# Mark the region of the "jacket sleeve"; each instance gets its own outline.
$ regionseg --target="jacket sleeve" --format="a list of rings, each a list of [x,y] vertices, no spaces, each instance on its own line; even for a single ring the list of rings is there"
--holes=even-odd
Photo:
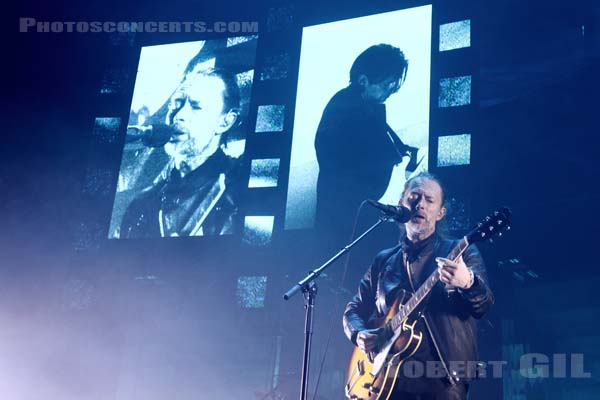
[[[470,315],[477,319],[483,318],[494,303],[494,297],[489,285],[484,261],[479,251],[475,245],[470,245],[463,254],[463,259],[468,268],[472,269],[474,276],[474,284],[468,289],[458,290]]]
[[[361,280],[356,294],[347,305],[343,315],[343,325],[345,334],[352,343],[356,346],[356,337],[358,333],[363,330],[368,329],[366,324],[375,309],[375,301],[376,283],[373,278],[375,263],[367,271]]]

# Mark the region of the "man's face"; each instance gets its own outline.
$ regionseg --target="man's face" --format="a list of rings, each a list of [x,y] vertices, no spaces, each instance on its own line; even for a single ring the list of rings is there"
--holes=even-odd
[[[365,100],[372,101],[378,103],[384,103],[388,97],[395,93],[400,89],[401,85],[400,80],[395,77],[389,77],[378,83],[370,83],[367,77],[363,75],[365,79],[361,84],[363,88],[362,95]]]
[[[425,178],[414,180],[411,185],[405,192],[399,204],[409,208],[413,214],[411,218],[405,225],[409,238],[416,238],[423,239],[428,237],[435,231],[436,223],[442,219],[445,215],[446,211],[442,204],[442,190],[440,186],[436,181]]]
[[[167,121],[181,134],[171,137],[170,141],[165,145],[165,150],[170,156],[188,158],[202,156],[208,157],[218,149],[221,134],[230,128],[233,124],[227,113],[223,113],[225,83],[218,77],[195,74],[190,76],[171,98],[171,121]]]

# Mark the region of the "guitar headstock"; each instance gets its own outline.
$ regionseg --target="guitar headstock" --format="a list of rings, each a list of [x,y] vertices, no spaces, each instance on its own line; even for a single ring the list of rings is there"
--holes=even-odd
[[[504,207],[495,211],[489,215],[482,221],[471,231],[466,236],[469,243],[473,243],[481,241],[490,240],[493,236],[497,235],[501,236],[503,231],[510,229],[510,226],[512,214],[509,208]]]

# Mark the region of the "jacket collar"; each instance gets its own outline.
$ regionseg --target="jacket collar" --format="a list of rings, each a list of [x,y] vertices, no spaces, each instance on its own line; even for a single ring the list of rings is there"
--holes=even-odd
[[[421,241],[417,242],[411,242],[405,234],[400,241],[401,248],[404,254],[410,259],[414,259],[425,249],[436,245],[440,238],[438,233],[434,231],[434,233],[427,238]]]

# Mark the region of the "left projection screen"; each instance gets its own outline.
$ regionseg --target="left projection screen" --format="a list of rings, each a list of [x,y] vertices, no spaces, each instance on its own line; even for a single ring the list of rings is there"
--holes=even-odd
[[[257,36],[250,36],[142,47],[135,84],[110,225],[109,238],[141,238],[216,235],[230,234],[237,230],[240,223],[238,215],[239,194],[248,179],[240,172],[248,127],[247,118],[253,82]]]

